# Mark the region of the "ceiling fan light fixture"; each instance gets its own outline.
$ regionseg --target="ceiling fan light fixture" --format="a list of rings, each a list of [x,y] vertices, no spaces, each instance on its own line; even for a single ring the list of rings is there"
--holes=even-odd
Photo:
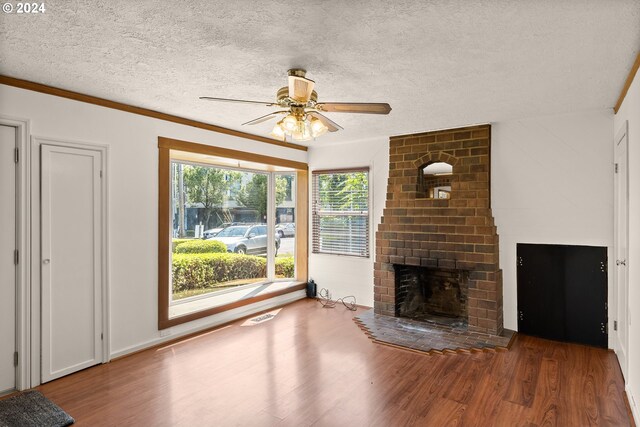
[[[298,119],[295,115],[291,114],[289,114],[282,120],[281,125],[284,131],[287,132],[291,133],[295,131],[299,126],[298,123]]]
[[[286,133],[282,126],[282,121],[279,121],[274,127],[272,131],[271,130],[271,135],[276,138],[284,140],[286,137]]]
[[[312,139],[313,137],[310,131],[310,130],[309,126],[302,126],[302,127],[291,134],[291,137],[296,141],[307,141]]]
[[[320,121],[307,115],[299,115],[291,114],[278,122],[276,124],[271,132],[271,135],[279,139],[286,140],[288,137],[296,141],[308,141],[317,137],[323,134],[327,131],[327,127]]]
[[[314,139],[324,134],[328,131],[328,127],[320,120],[316,118],[311,119],[311,133]]]

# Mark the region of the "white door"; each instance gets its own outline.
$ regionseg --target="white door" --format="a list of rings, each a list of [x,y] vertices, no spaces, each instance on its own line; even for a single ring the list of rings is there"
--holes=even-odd
[[[615,141],[616,145],[614,150],[615,172],[614,184],[615,234],[615,256],[616,260],[615,275],[615,287],[616,293],[615,297],[617,314],[616,316],[617,328],[615,348],[623,374],[627,379],[628,359],[628,337],[629,323],[628,300],[628,271],[627,267],[628,241],[628,150],[627,126],[626,121],[623,129],[619,131]]]
[[[14,353],[16,349],[16,269],[14,260],[16,245],[16,165],[14,159],[14,151],[16,147],[16,128],[8,126],[0,125],[0,263],[0,393],[14,389],[16,369],[14,365]]]
[[[41,149],[41,235],[42,291],[42,383],[102,362],[102,288],[101,241],[102,201],[100,177],[101,153],[97,151],[42,144]]]

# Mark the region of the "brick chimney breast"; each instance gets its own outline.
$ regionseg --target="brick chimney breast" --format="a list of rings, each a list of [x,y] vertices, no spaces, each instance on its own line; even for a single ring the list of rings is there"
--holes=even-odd
[[[390,161],[386,203],[381,222],[376,233],[376,250],[374,268],[374,313],[392,316],[398,316],[395,270],[398,266],[416,266],[435,271],[439,269],[464,272],[467,279],[466,311],[468,330],[499,335],[503,328],[502,276],[498,260],[498,236],[491,210],[490,197],[490,163],[491,125],[481,125],[462,128],[392,137],[390,141]],[[425,178],[424,169],[428,164],[443,162],[453,166],[451,176]],[[429,187],[444,185],[451,191],[441,191],[439,195],[450,198],[432,198]]]

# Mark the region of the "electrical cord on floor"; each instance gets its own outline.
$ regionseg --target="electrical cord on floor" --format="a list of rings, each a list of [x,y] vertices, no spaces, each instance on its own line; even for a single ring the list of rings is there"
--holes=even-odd
[[[319,293],[317,299],[324,308],[334,308],[338,303],[342,303],[348,310],[355,311],[357,310],[356,299],[355,297],[351,295],[340,298],[333,300],[330,293],[326,288],[322,288]]]

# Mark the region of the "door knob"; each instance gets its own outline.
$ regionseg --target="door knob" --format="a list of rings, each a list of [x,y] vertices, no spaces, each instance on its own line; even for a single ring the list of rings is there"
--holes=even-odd
[[[622,265],[626,266],[626,260],[617,260],[616,263],[617,266]]]
[[[46,265],[50,263],[50,259],[44,259],[43,262],[44,265]]]

